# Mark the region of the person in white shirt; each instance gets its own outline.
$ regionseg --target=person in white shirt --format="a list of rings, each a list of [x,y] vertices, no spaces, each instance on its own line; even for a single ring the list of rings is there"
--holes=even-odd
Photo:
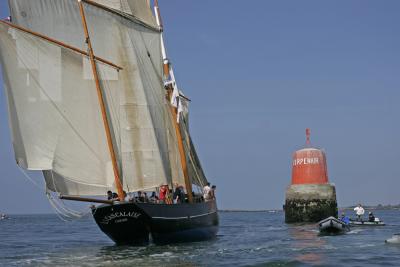
[[[358,206],[354,208],[354,210],[356,213],[358,220],[361,221],[361,216],[363,216],[365,212],[364,208],[360,205],[362,204],[358,204]]]
[[[203,192],[203,197],[205,201],[207,201],[211,200],[212,196],[211,198],[211,190],[210,183],[206,183],[208,184],[205,186],[204,185]]]

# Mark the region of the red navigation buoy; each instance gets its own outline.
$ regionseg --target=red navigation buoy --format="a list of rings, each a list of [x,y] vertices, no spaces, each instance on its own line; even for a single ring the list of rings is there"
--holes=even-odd
[[[291,185],[287,188],[285,206],[285,222],[315,222],[330,216],[337,216],[337,212],[336,191],[334,185],[329,184],[328,177],[326,157],[324,151],[312,147],[310,143],[310,129],[306,128],[306,147],[293,153],[292,162],[292,174]]]
[[[292,168],[292,184],[324,184],[328,183],[328,177],[326,159],[325,153],[321,149],[312,148],[310,144],[310,129],[306,128],[306,133],[307,139],[306,143],[307,147],[303,149],[297,151],[293,153]]]

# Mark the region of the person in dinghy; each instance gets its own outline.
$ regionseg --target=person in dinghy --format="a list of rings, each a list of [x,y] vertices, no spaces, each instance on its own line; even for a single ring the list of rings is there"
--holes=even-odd
[[[355,213],[356,211],[357,219],[358,221],[362,221],[362,216],[364,215],[365,211],[361,204],[358,204],[358,206],[354,208]]]
[[[350,223],[350,219],[347,215],[346,216],[344,212],[342,212],[340,220],[346,224],[347,225],[351,224]]]

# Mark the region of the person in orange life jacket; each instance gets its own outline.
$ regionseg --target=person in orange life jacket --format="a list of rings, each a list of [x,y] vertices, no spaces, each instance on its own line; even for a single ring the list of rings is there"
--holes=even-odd
[[[160,203],[164,204],[166,201],[166,196],[168,192],[168,188],[167,185],[163,185],[160,187],[159,198]]]

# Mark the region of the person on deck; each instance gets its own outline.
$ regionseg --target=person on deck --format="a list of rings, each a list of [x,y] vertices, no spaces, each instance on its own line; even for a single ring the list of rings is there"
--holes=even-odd
[[[131,197],[125,192],[127,191],[123,191],[124,197],[123,195],[123,200],[127,202],[131,201]]]
[[[159,196],[159,200],[161,204],[165,204],[166,198],[167,192],[168,194],[168,189],[166,185],[162,185],[160,188]]]
[[[204,185],[203,192],[203,197],[205,201],[209,201],[211,198],[211,193],[210,195],[211,189],[209,181],[206,185],[205,187]]]
[[[144,203],[148,203],[149,201],[149,199],[146,192],[142,192],[142,198]]]
[[[153,203],[157,203],[159,202],[159,198],[157,197],[156,192],[152,192],[152,194],[149,199],[150,202]]]
[[[138,191],[138,198],[137,196],[138,202],[140,202],[144,203],[145,201],[144,196],[142,191]]]
[[[216,198],[215,192],[216,190],[216,185],[212,185],[210,193],[211,199],[215,200]]]
[[[108,200],[112,200],[113,196],[113,195],[112,191],[108,190],[110,191],[107,191],[107,198]]]
[[[375,217],[373,213],[371,212],[369,212],[368,221],[371,222],[375,222]]]
[[[356,211],[357,219],[360,221],[362,221],[361,216],[363,216],[365,212],[364,208],[360,205],[362,204],[358,204],[358,206],[354,208],[355,213]]]
[[[166,187],[167,191],[166,189],[165,203],[168,204],[173,204],[173,191],[171,188],[170,190],[167,184]]]
[[[175,186],[175,190],[173,195],[173,199],[174,203],[184,203],[185,201],[185,195],[184,191],[183,186],[179,186],[176,182]]]
[[[112,193],[112,200],[114,200],[119,201],[119,197],[117,193],[113,192],[115,193]]]

